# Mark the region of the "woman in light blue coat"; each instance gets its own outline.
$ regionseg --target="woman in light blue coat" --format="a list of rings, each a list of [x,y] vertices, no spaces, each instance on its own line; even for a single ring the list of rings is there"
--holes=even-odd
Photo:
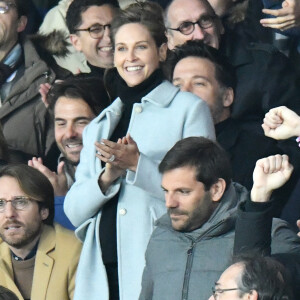
[[[111,30],[115,53],[114,61],[118,74],[115,81],[116,91],[119,96],[113,103],[86,127],[83,136],[84,145],[76,173],[76,181],[65,198],[65,212],[73,224],[79,227],[75,233],[84,243],[77,273],[74,299],[105,300],[111,299],[131,300],[138,299],[141,287],[141,279],[144,266],[144,253],[157,219],[166,212],[163,192],[160,186],[161,177],[158,171],[158,165],[165,154],[178,140],[190,136],[204,136],[215,140],[214,128],[209,110],[205,102],[190,93],[181,92],[169,82],[165,81],[159,68],[160,62],[166,58],[166,40],[161,9],[154,2],[133,3],[113,22]]]

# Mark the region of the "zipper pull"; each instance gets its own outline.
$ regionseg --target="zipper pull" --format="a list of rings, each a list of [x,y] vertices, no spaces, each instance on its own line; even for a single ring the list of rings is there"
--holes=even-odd
[[[192,244],[190,248],[188,249],[187,254],[190,255],[192,254],[195,243],[193,241]]]

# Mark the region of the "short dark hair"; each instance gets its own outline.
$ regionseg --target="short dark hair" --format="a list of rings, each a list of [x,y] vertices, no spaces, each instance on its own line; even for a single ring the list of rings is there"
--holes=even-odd
[[[18,297],[10,290],[2,286],[0,286],[0,300],[18,300]]]
[[[86,102],[89,106],[92,111],[96,116],[105,108],[110,105],[110,101],[107,93],[103,83],[103,80],[97,77],[90,77],[80,75],[76,77],[71,77],[63,81],[58,82],[53,85],[49,92],[47,96],[47,100],[49,104],[49,110],[53,116],[54,112],[55,105],[59,97],[66,97],[74,99],[80,98]]]
[[[226,183],[226,189],[229,187],[232,177],[230,162],[227,154],[225,150],[215,142],[203,137],[190,137],[179,141],[169,150],[159,165],[159,172],[163,174],[164,173],[182,167],[194,167],[196,170],[196,179],[204,184],[206,192],[208,191],[213,184],[217,182],[219,178],[223,178]]]
[[[119,5],[118,1],[116,0],[74,0],[70,5],[67,11],[66,18],[66,24],[71,35],[75,33],[77,28],[82,24],[82,13],[84,13],[89,7],[93,6],[97,6],[108,5],[113,9],[117,11],[118,11]]]
[[[115,41],[115,36],[120,27],[126,24],[134,23],[138,23],[146,27],[150,33],[155,42],[158,47],[167,42],[167,38],[165,34],[165,28],[163,18],[163,11],[159,4],[152,2],[145,2],[137,1],[129,5],[126,9],[121,11],[117,18],[113,20],[111,28],[111,39],[114,47]]]
[[[234,263],[242,265],[243,269],[242,273],[237,283],[240,290],[240,296],[253,290],[257,291],[258,295],[258,300],[293,300],[292,290],[290,284],[290,280],[284,266],[276,260],[270,257],[264,257],[260,255],[255,251],[252,253],[244,253],[234,258]]]
[[[228,62],[227,58],[220,53],[220,51],[206,44],[200,40],[190,40],[182,45],[175,47],[173,51],[169,51],[168,54],[164,69],[166,73],[167,78],[172,82],[174,70],[178,62],[183,59],[188,57],[192,57],[203,58],[208,60],[215,65],[215,73],[216,79],[221,87],[235,89],[236,83],[236,78],[235,71],[232,65]]]
[[[21,16],[25,16],[27,17],[29,13],[29,1],[23,0],[15,0],[16,7],[18,14],[19,19]]]
[[[45,208],[49,210],[49,217],[42,222],[49,225],[53,225],[54,213],[54,191],[52,185],[46,176],[39,171],[35,169],[24,164],[10,164],[0,169],[0,178],[4,176],[8,176],[13,178],[17,180],[21,188],[26,195],[36,200],[40,208]]]

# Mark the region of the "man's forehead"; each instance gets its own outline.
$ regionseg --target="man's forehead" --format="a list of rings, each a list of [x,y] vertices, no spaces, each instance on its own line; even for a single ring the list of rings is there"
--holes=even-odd
[[[223,273],[217,283],[218,283],[218,285],[224,288],[225,287],[227,287],[237,282],[238,278],[240,278],[244,268],[244,265],[240,263],[236,263],[227,268]]]
[[[54,112],[55,116],[59,114],[64,114],[69,111],[73,112],[78,112],[81,114],[85,112],[89,112],[92,113],[92,110],[87,101],[80,97],[72,97],[60,96],[57,100],[54,107]]]
[[[98,19],[100,20],[105,18],[105,19],[109,17],[114,15],[115,13],[114,9],[108,4],[103,4],[105,5],[98,6],[96,5],[90,6],[85,10],[81,13],[81,23],[88,22],[92,21],[91,18]]]
[[[180,25],[183,22],[187,21],[191,21],[193,22],[198,20],[201,16],[213,13],[210,8],[206,1],[196,0],[175,0],[170,6],[168,10],[168,19],[172,26],[176,25]]]

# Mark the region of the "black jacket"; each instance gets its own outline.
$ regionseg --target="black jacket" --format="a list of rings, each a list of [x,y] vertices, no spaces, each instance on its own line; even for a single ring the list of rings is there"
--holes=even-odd
[[[279,232],[280,229],[287,228],[290,226],[286,223],[282,222],[280,227],[275,230],[272,229],[273,213],[273,202],[263,203],[255,203],[247,199],[247,202],[241,203],[238,209],[235,228],[234,253],[236,255],[243,252],[256,251],[264,255],[271,255],[271,236]],[[300,299],[300,253],[296,251],[292,253],[285,253],[283,251],[271,256],[282,263],[290,274],[294,295],[294,299]],[[296,241],[300,239],[295,234],[293,241],[294,245],[296,245]],[[292,238],[290,238],[290,242],[292,242]],[[281,247],[285,247],[283,243]]]
[[[278,106],[285,105],[300,114],[300,88],[297,84],[296,75],[288,59],[271,45],[259,43],[248,43],[247,40],[235,35],[234,32],[227,31],[223,38],[220,49],[222,53],[228,57],[230,62],[235,68],[237,79],[237,84],[235,92],[235,99],[232,113],[232,117],[236,119],[241,119],[244,121],[251,121],[261,124],[265,113],[270,109]]]

